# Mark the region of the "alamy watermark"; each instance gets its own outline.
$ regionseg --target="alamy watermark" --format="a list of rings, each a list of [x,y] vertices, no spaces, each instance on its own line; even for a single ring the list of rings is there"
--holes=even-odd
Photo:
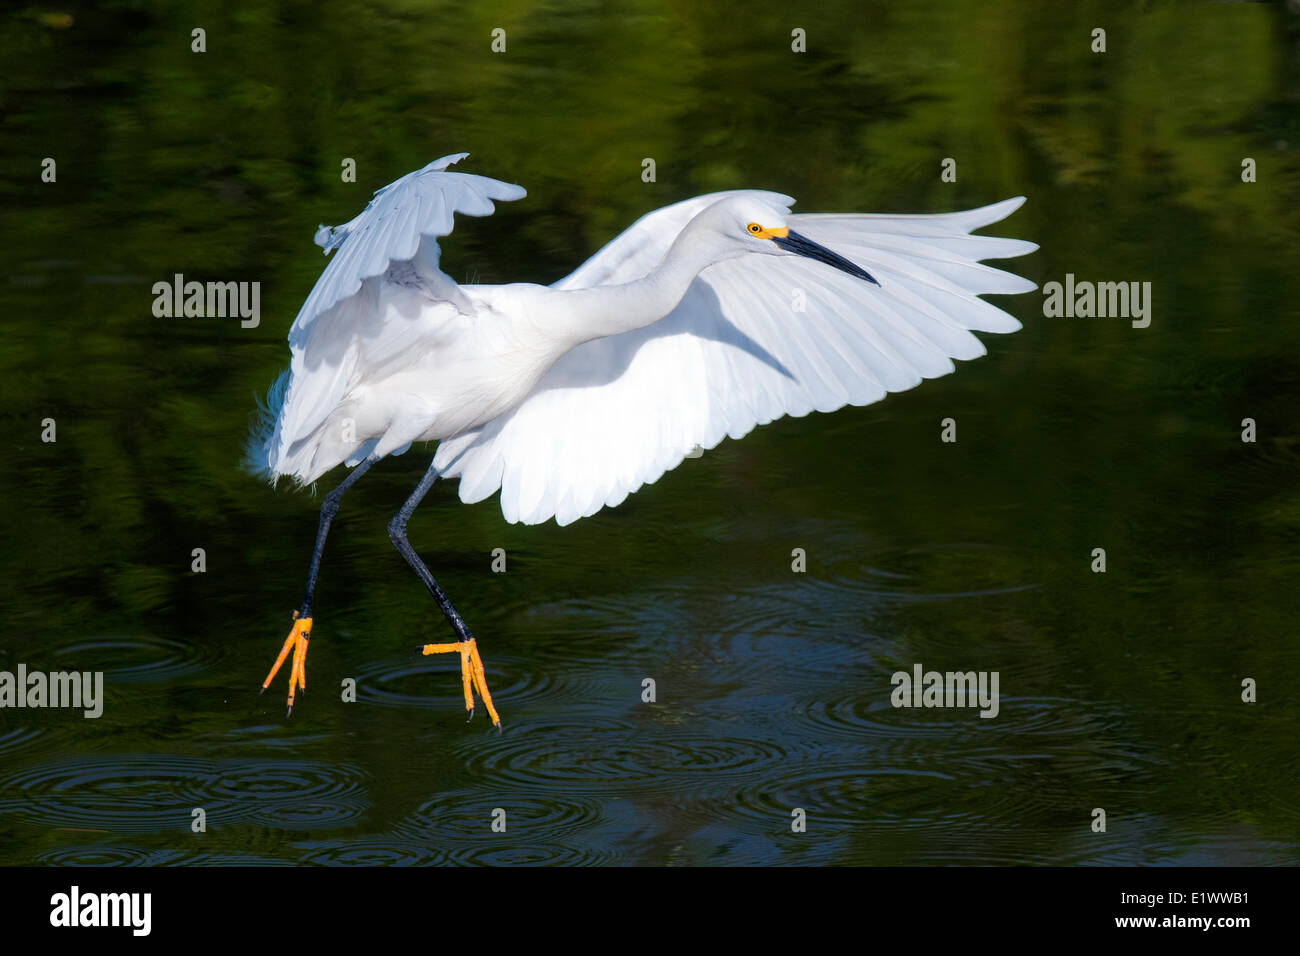
[[[68,893],[57,893],[51,896],[50,925],[54,927],[119,927],[130,928],[134,936],[148,936],[151,931],[151,892],[107,893],[82,892],[78,885],[72,885]]]
[[[66,708],[83,709],[85,718],[92,719],[99,718],[103,711],[103,672],[60,672],[28,671],[25,664],[19,662],[16,672],[0,671],[0,708]]]
[[[172,282],[163,281],[155,282],[151,290],[154,296],[153,315],[159,318],[186,317],[241,317],[241,328],[256,328],[260,322],[260,281],[249,282],[185,281],[183,274],[176,273]]]
[[[1067,273],[1064,283],[1055,281],[1046,282],[1041,289],[1044,295],[1043,312],[1044,317],[1108,317],[1129,318],[1133,328],[1147,328],[1151,321],[1152,295],[1150,281],[1112,282],[1077,281],[1072,273]]]
[[[891,704],[896,708],[927,707],[980,707],[980,718],[995,718],[999,711],[999,672],[976,671],[954,672],[923,671],[922,664],[916,663],[911,671],[896,671],[890,679],[895,688],[891,695]]]

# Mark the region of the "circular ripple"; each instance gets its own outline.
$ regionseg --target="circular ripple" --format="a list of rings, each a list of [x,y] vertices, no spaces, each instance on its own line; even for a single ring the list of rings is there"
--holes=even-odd
[[[290,867],[296,865],[294,860],[234,853],[205,853],[201,854],[193,854],[184,859],[176,862],[183,865],[199,867],[217,867],[250,866],[265,867],[269,866]]]
[[[292,866],[294,861],[253,855],[199,852],[186,852],[170,849],[147,850],[137,847],[97,844],[72,847],[61,847],[46,851],[36,857],[37,862],[47,866],[73,866],[78,867],[111,866]]]
[[[150,635],[107,635],[88,639],[77,643],[56,648],[54,655],[70,659],[63,665],[81,671],[102,671],[106,681],[119,683],[142,682],[162,682],[203,671],[208,665],[199,646],[169,638]]]
[[[476,798],[471,805],[467,798],[449,796],[430,801],[395,826],[392,833],[406,846],[435,844],[444,849],[454,863],[482,865],[538,865],[547,864],[586,865],[610,862],[616,857],[612,851],[591,846],[602,819],[599,804],[586,797],[542,791],[524,796],[516,792],[500,798],[499,806],[506,811],[507,832],[498,834],[491,830],[493,805]]]
[[[591,866],[608,865],[614,861],[616,855],[609,851],[600,851],[547,844],[532,843],[527,846],[510,845],[505,843],[495,844],[489,841],[480,841],[477,845],[460,848],[453,852],[453,858],[457,864],[483,866]]]
[[[986,722],[993,728],[1018,735],[1049,736],[1059,734],[1093,738],[1106,735],[1108,726],[1114,726],[1123,719],[1122,713],[1112,705],[1069,698],[1047,697],[1013,697],[1001,695],[999,717]]]
[[[511,794],[500,798],[499,804],[505,811],[511,843],[563,844],[598,825],[601,819],[600,808],[596,802],[586,797],[539,792],[534,795]],[[461,797],[442,797],[424,804],[393,827],[393,835],[412,844],[436,843],[440,845],[462,844],[470,846],[501,836],[491,831],[493,805],[484,805],[482,799],[475,799],[472,807]]]
[[[804,634],[743,633],[739,631],[706,635],[695,634],[669,637],[652,648],[644,651],[637,662],[642,669],[669,670],[684,679],[688,673],[702,691],[709,686],[742,686],[753,692],[793,693],[806,691],[821,696],[838,682],[861,689],[863,680],[879,668],[871,659],[869,649],[877,639],[859,628],[850,632],[842,631],[834,638],[808,639]]]
[[[917,712],[909,709],[895,708],[877,701],[869,701],[859,698],[841,697],[830,701],[820,700],[803,709],[797,716],[797,722],[811,726],[813,735],[837,734],[857,738],[869,738],[907,740],[926,738],[949,738],[962,725],[962,721],[948,716],[939,719],[938,714],[963,714],[962,710],[950,711],[926,710],[922,719],[909,718]],[[976,712],[965,715],[978,718]]]
[[[65,759],[23,769],[0,780],[0,807],[39,826],[133,832],[189,831],[193,808],[204,808],[209,824],[243,823],[289,829],[315,829],[345,825],[356,820],[368,807],[361,772],[351,767],[296,761],[264,760],[214,761],[160,754],[94,756]]]
[[[6,730],[0,730],[0,755],[23,749],[42,737],[42,732],[34,728],[26,727],[16,727]]]
[[[393,707],[463,713],[464,707],[458,654],[449,654],[395,658],[368,665],[356,673],[358,702]],[[512,708],[536,700],[555,696],[564,690],[552,671],[541,668],[522,668],[514,658],[495,656],[485,663],[489,687],[495,700],[511,701]]]
[[[105,845],[85,845],[73,847],[60,847],[45,851],[36,857],[36,862],[46,866],[101,867],[118,866],[153,866],[174,863],[181,854],[176,851],[151,851],[136,847]]]
[[[21,818],[40,826],[146,832],[189,828],[192,808],[203,805],[203,789],[212,769],[209,761],[159,754],[93,756],[59,760],[22,769],[0,780],[0,798]]]
[[[381,839],[360,839],[355,841],[335,842],[311,847],[298,859],[300,864],[335,866],[424,866],[444,864],[450,860],[443,851],[435,847],[424,844]]]
[[[716,597],[678,632],[695,633],[711,628],[729,635],[749,635],[769,639],[821,641],[837,644],[860,645],[859,636],[873,632],[884,614],[893,614],[901,606],[1007,595],[1033,589],[1033,584],[999,584],[988,587],[950,588],[915,585],[904,587],[882,587],[879,575],[865,570],[858,576],[835,575],[814,577],[801,575],[756,587],[742,587]]]
[[[629,722],[599,717],[590,720],[564,719],[515,724],[505,735],[460,743],[459,750],[473,772],[495,781],[568,794],[600,786],[641,793],[671,793],[686,787],[697,793],[702,787],[726,790],[735,787],[739,778],[777,768],[787,760],[787,753],[774,742],[726,735],[724,727],[717,732],[683,730],[680,726],[635,726]]]
[[[919,807],[934,807],[935,789],[953,778],[949,775],[937,772],[887,769],[864,770],[860,767],[803,766],[786,770],[777,777],[737,791],[731,801],[714,808],[719,815],[736,815],[768,831],[788,832],[792,809],[797,807],[807,811],[810,829],[814,825],[822,832],[837,829],[857,830],[873,824],[932,826],[934,820],[912,815],[898,808],[912,804]]]
[[[810,761],[738,790],[730,801],[706,803],[692,801],[686,805],[691,814],[739,818],[741,826],[754,832],[787,832],[792,809],[802,807],[808,814],[810,831],[815,822],[821,833],[850,832],[874,829],[941,834],[987,831],[995,820],[1025,828],[1053,826],[1076,809],[1078,798],[1070,782],[1060,779],[1061,766],[1041,760],[1027,760],[1018,764],[986,765],[977,759],[944,762],[942,772],[924,766],[863,769],[863,763],[846,754],[837,761]],[[1075,778],[1085,778],[1091,767],[1079,766]]]
[[[832,699],[822,699],[791,713],[791,732],[814,739],[875,741],[883,745],[900,745],[912,740],[925,747],[940,741],[960,743],[964,749],[997,747],[1000,740],[1009,759],[1026,751],[1025,740],[1034,739],[1033,750],[1053,749],[1055,737],[1063,748],[1077,745],[1079,741],[1105,740],[1118,720],[1107,705],[1066,698],[1001,697],[996,719],[980,719],[978,705],[961,708],[895,708],[881,699],[864,699],[850,688]],[[899,753],[897,746],[885,753]]]
[[[329,829],[354,823],[369,807],[362,771],[354,767],[303,761],[267,760],[221,762],[206,793],[208,817],[221,822],[237,821],[262,826],[289,829]]]
[[[878,555],[875,560],[889,563],[889,571],[861,565],[852,577],[839,576],[839,584],[862,595],[907,601],[938,601],[960,598],[1004,595],[1039,587],[1036,583],[1024,583],[1034,564],[1030,555],[1017,549],[969,543],[953,542],[914,548],[887,555]],[[882,588],[877,583],[882,577],[898,583],[894,587]]]

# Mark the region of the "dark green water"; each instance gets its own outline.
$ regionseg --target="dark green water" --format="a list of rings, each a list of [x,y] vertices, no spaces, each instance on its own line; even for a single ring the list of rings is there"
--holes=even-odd
[[[202,3],[193,7],[140,1],[23,9],[0,16],[0,218],[4,247],[0,374],[8,449],[1,475],[0,668],[104,670],[105,714],[0,709],[0,861],[7,863],[369,862],[1282,864],[1298,859],[1296,551],[1300,541],[1300,26],[1283,5],[981,2],[821,6],[646,4]],[[1152,323],[1043,317],[1041,292],[999,301],[1026,324],[1015,336],[984,336],[990,355],[876,406],[777,422],[683,465],[618,508],[566,528],[507,526],[494,499],[467,507],[440,484],[411,523],[411,536],[479,637],[506,734],[464,722],[455,660],[410,658],[411,645],[450,637],[440,615],[389,544],[384,524],[423,473],[431,448],[380,464],[347,497],[324,560],[305,701],[286,722],[282,693],[256,695],[300,598],[320,495],[271,490],[238,470],[254,398],[288,360],[284,334],[325,261],[310,240],[317,224],[351,219],[375,188],[438,156],[469,149],[464,169],[524,184],[530,195],[444,241],[444,268],[457,279],[554,281],[645,210],[709,190],[761,186],[796,195],[800,211],[948,211],[1024,193],[1029,203],[993,233],[1036,240],[1042,251],[1011,266],[1032,280],[1151,281]],[[1000,672],[1001,711],[892,709],[890,674],[914,665]],[[262,321],[153,318],[151,285],[174,275],[262,282]],[[939,442],[940,419],[958,419],[958,443]],[[207,29],[207,53],[189,52],[193,27]],[[957,183],[939,181],[942,158],[958,160]],[[507,53],[489,51],[492,28],[507,29]],[[807,30],[808,53],[790,52],[792,28]],[[490,573],[492,549],[507,549],[508,572]],[[342,158],[357,160],[357,183],[340,183]],[[791,573],[791,549],[807,550],[808,572]],[[57,159],[57,183],[39,181],[45,156]],[[192,808],[207,810],[207,833],[191,833]],[[1107,53],[1088,49],[1096,26],[1107,28]],[[1258,681],[1258,703],[1241,702],[1242,679]],[[642,158],[657,160],[657,183],[640,181]],[[807,811],[807,833],[791,833],[791,809]],[[359,681],[358,702],[339,700],[346,677]],[[1258,182],[1241,182],[1242,158],[1257,161]],[[641,702],[643,678],[657,681],[657,703]],[[1240,441],[1245,417],[1257,421],[1258,442]],[[1107,573],[1089,570],[1096,547],[1106,548]],[[1107,810],[1106,833],[1090,830],[1094,807]],[[506,833],[490,831],[494,807],[507,811]],[[191,549],[202,547],[208,570],[191,573]],[[57,442],[40,441],[44,418],[56,419]]]

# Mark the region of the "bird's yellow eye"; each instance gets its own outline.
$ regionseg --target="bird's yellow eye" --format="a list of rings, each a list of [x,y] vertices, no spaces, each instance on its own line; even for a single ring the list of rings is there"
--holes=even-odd
[[[756,238],[770,240],[787,237],[789,231],[787,227],[764,227],[755,222],[747,223],[746,229],[748,233]]]

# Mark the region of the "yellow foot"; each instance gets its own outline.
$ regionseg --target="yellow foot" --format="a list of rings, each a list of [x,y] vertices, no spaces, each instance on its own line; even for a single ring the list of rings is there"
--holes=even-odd
[[[290,683],[287,701],[287,716],[291,715],[297,689],[301,689],[305,695],[305,662],[313,619],[309,617],[299,617],[299,611],[293,611],[294,624],[274,664],[262,685],[262,693],[266,690],[286,659],[292,648],[293,656],[290,668]]]
[[[459,653],[461,660],[461,674],[466,709],[472,719],[474,708],[474,691],[481,697],[494,726],[501,732],[501,721],[495,709],[487,686],[483,664],[478,652],[475,639],[462,642],[424,645],[419,649],[424,656],[441,653]]]

